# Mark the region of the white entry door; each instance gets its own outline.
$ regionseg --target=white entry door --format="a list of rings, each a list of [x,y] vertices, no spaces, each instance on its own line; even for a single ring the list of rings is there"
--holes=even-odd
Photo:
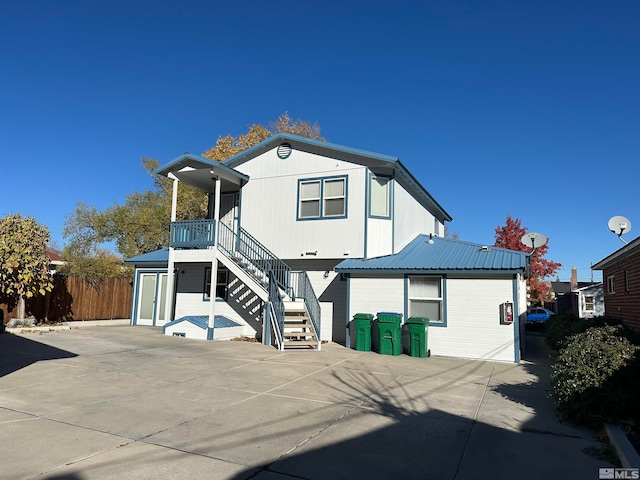
[[[166,305],[167,273],[150,272],[148,273],[143,272],[139,274],[136,325],[162,326],[166,321]]]
[[[230,194],[222,194],[220,198],[220,221],[225,224],[235,232],[237,232],[238,212],[238,193],[232,193]]]

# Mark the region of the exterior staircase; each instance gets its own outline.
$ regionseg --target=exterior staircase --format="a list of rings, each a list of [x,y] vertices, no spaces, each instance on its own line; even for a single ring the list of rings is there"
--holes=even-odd
[[[310,348],[320,350],[322,344],[319,338],[320,316],[320,306],[306,272],[292,272],[290,267],[242,228],[234,231],[221,221],[207,220],[171,222],[170,245],[175,248],[207,248],[217,246],[219,260],[236,275],[240,277],[244,274],[244,283],[259,297],[266,303],[265,332],[273,331],[276,346],[281,350],[295,348]],[[268,333],[264,339],[271,343],[272,335]]]
[[[320,341],[309,316],[304,302],[298,301],[288,301],[284,303],[285,307],[283,345],[285,350],[292,349],[319,349]]]

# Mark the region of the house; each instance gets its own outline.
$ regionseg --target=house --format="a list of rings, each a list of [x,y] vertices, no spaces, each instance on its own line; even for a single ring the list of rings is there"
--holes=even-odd
[[[619,318],[630,328],[640,333],[640,236],[595,264],[591,268],[603,271],[604,297],[604,313],[608,316]]]
[[[49,259],[49,274],[54,275],[60,265],[64,265],[66,263],[62,256],[54,252],[47,251],[47,255]]]
[[[522,347],[524,320],[526,309],[526,288],[524,277],[528,267],[529,255],[521,252],[425,235],[419,235],[397,254],[368,259],[348,259],[337,265],[336,271],[347,276],[349,299],[348,317],[359,312],[399,312],[404,318],[427,317],[429,321],[427,334],[429,349],[442,355],[466,358],[519,361]],[[501,316],[501,307],[510,303],[513,312],[518,312],[519,319],[509,321]]]
[[[571,280],[571,282],[561,282],[559,281],[549,282],[554,300],[554,307],[552,308],[557,314],[567,313],[571,313],[580,318],[591,318],[604,315],[604,291],[602,282],[580,282]]]
[[[518,360],[518,323],[499,325],[499,305],[508,302],[515,306],[516,319],[526,308],[524,284],[528,255],[492,248],[481,258],[469,250],[481,250],[483,246],[443,240],[445,223],[453,219],[397,158],[287,134],[279,134],[221,163],[188,153],[158,168],[156,173],[174,180],[169,248],[126,260],[135,266],[132,325],[162,326],[166,334],[207,339],[231,338],[241,332],[285,348],[320,348],[323,340],[350,345],[349,323],[352,315],[364,307],[360,293],[371,296],[364,287],[368,274],[381,291],[380,298],[390,298],[386,288],[393,288],[395,310],[412,316],[419,303],[408,303],[409,308],[401,308],[408,300],[396,277],[405,278],[411,295],[417,287],[411,275],[421,274],[426,282],[437,281],[441,287],[440,305],[447,316],[436,320],[444,334],[432,336],[443,345],[452,345],[466,327],[458,320],[464,316],[496,320],[486,328],[508,332],[508,342],[501,337],[480,352],[460,349],[432,349],[433,354]],[[370,270],[344,261],[372,261],[377,258],[404,259],[410,246],[427,235],[443,256],[453,255],[457,260],[435,269],[394,270],[387,285],[377,266]],[[181,183],[197,187],[209,196],[208,218],[176,222],[176,199]],[[460,256],[459,249],[466,250],[479,263],[491,255],[500,255],[510,262],[509,267],[499,261],[473,268]],[[485,298],[464,308],[465,287]],[[377,313],[384,305],[374,302],[368,303],[370,313]],[[486,296],[487,291],[495,288],[495,295]],[[437,340],[449,333],[450,340]],[[511,349],[509,355],[497,353]]]

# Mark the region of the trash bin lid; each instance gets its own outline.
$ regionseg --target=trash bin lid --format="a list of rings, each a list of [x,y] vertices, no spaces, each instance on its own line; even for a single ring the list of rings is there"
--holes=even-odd
[[[418,324],[427,325],[429,322],[429,318],[425,317],[411,317],[407,319],[406,323],[411,324]]]
[[[374,316],[373,314],[361,313],[356,313],[354,316],[354,320],[373,320]]]
[[[399,324],[401,322],[402,314],[393,312],[379,312],[377,315],[378,322],[385,323],[397,323]]]

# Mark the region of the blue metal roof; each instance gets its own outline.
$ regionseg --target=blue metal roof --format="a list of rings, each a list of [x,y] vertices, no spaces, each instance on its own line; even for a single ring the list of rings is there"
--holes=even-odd
[[[168,248],[164,248],[159,250],[155,251],[129,258],[124,260],[124,263],[138,265],[150,264],[167,265],[168,261],[169,250]]]
[[[397,254],[368,259],[347,259],[338,264],[335,268],[335,272],[346,273],[442,273],[490,273],[494,274],[507,273],[526,273],[529,254],[523,252],[436,237],[431,238],[427,235],[419,235]]]

